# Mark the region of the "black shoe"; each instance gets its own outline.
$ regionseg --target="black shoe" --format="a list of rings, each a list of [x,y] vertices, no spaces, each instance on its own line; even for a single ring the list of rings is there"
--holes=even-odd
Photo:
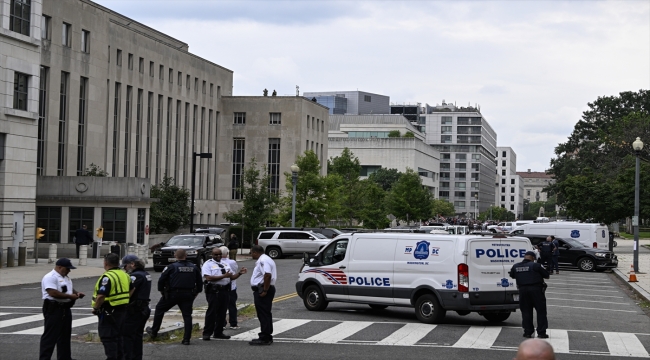
[[[523,334],[523,337],[528,338],[534,338],[533,334]]]
[[[182,343],[184,345],[190,345],[190,340],[183,340]]]
[[[150,326],[146,327],[146,332],[151,338],[155,338],[157,337],[157,333],[154,333],[152,329],[152,327],[148,327]]]
[[[264,341],[260,339],[255,339],[251,341],[250,340],[249,345],[256,346],[262,346],[271,345],[272,343],[272,341]]]
[[[548,335],[544,333],[545,334],[538,334],[537,337],[542,339],[546,339],[550,337]]]
[[[218,339],[222,339],[226,340],[231,338],[232,337],[227,335],[221,334],[217,334],[213,335],[213,338]]]
[[[203,335],[202,340],[206,341],[210,341],[210,336],[204,336]]]

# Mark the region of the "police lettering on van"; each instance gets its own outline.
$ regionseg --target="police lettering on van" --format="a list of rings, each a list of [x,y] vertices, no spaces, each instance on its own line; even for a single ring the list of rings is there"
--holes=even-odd
[[[494,243],[490,245],[497,248],[489,248],[485,249],[481,248],[475,249],[475,255],[477,259],[485,256],[491,259],[490,262],[513,263],[517,262],[518,258],[523,258],[527,250],[525,249],[505,249],[499,247],[509,247],[512,245],[507,243],[495,244]]]

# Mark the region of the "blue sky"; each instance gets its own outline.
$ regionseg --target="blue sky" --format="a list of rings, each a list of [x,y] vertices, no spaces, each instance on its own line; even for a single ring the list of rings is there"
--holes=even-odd
[[[480,104],[482,113],[498,134],[498,146],[512,146],[518,155],[518,171],[547,169],[555,146],[566,140],[588,103],[599,97],[650,88],[650,1],[369,1],[288,1],[94,0],[105,6],[189,44],[190,51],[234,71],[234,95],[261,95],[262,88],[276,89],[279,95],[295,94],[296,84],[303,91],[361,90],[386,95],[395,103],[435,103]]]

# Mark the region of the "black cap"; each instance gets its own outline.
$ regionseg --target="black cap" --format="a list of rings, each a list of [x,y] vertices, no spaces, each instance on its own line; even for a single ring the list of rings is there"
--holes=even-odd
[[[536,254],[534,251],[527,251],[525,254],[525,256],[531,256],[535,258],[536,258],[537,255]]]
[[[75,269],[77,268],[73,266],[71,262],[68,258],[61,258],[59,259],[58,259],[55,265],[57,266],[61,266],[70,269]]]
[[[124,268],[126,264],[132,263],[136,261],[138,261],[138,257],[134,255],[126,255],[122,260],[122,262],[121,267]]]

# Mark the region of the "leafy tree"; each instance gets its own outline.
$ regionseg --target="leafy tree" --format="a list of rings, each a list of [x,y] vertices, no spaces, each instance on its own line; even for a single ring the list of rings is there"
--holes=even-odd
[[[385,202],[386,192],[377,184],[367,179],[360,181],[362,205],[359,214],[359,220],[362,221],[365,228],[376,229],[382,229],[388,227],[390,223],[387,217],[388,213],[385,206]]]
[[[107,177],[108,173],[102,169],[97,165],[93,163],[91,163],[85,170],[82,176],[90,176],[103,177]]]
[[[399,130],[392,130],[388,133],[388,137],[391,138],[397,138],[401,137],[401,134]]]
[[[455,215],[455,208],[453,204],[446,200],[442,199],[432,199],[432,210],[431,215],[432,217],[443,216],[451,216]]]
[[[422,181],[418,174],[408,167],[407,170],[392,187],[392,189],[388,194],[386,200],[387,209],[398,219],[409,221],[421,219],[427,219],[431,216],[432,196],[429,190],[422,186]]]
[[[483,221],[491,219],[493,220],[500,221],[515,220],[516,216],[515,214],[509,211],[504,208],[497,206],[492,206],[485,211],[479,214],[479,221]]]
[[[302,156],[298,156],[296,163],[300,168],[296,192],[296,226],[303,227],[313,227],[327,222],[327,215],[330,211],[329,206],[330,199],[328,195],[329,190],[328,183],[320,173],[321,169],[320,162],[313,150],[307,150]],[[288,226],[291,221],[293,187],[291,180],[291,174],[286,171],[286,196],[281,199],[282,208],[277,221]]]
[[[405,138],[414,138],[415,136],[413,132],[409,131],[408,131],[402,136]]]
[[[402,174],[397,170],[393,168],[389,169],[381,168],[369,175],[368,180],[372,181],[381,186],[384,191],[389,191]]]
[[[164,176],[161,185],[152,185],[151,192],[151,197],[160,200],[151,204],[150,213],[150,228],[153,233],[174,233],[182,226],[189,224],[190,212],[190,193],[188,189],[177,186],[173,177]]]
[[[338,175],[339,178],[335,186],[337,187],[337,199],[340,206],[340,210],[339,214],[345,219],[348,226],[352,225],[354,219],[356,219],[363,203],[359,177],[361,166],[358,158],[346,147],[339,156],[331,158],[328,162],[328,176]]]

